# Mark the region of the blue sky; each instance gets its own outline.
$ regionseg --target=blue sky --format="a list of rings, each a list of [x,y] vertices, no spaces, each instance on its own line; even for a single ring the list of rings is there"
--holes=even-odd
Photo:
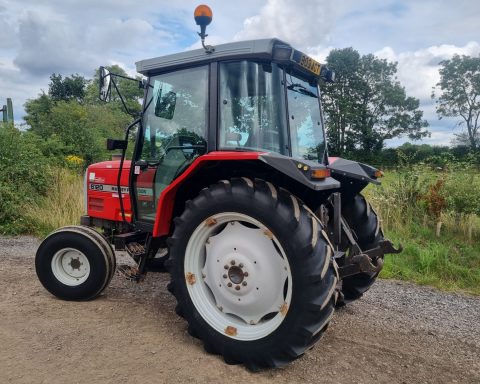
[[[433,87],[438,81],[438,63],[456,53],[476,56],[480,55],[480,2],[475,0],[444,1],[346,0],[339,2],[328,0],[292,0],[241,1],[215,0],[207,3],[213,9],[214,19],[208,30],[208,43],[212,44],[253,38],[279,37],[322,61],[332,48],[353,47],[363,54],[371,53],[398,63],[398,78],[405,87],[409,95],[420,99],[424,116],[430,123],[431,138],[422,141],[431,144],[450,144],[454,132],[461,132],[454,119],[438,120],[430,95]],[[131,0],[0,0],[0,104],[5,103],[6,97],[13,97],[17,121],[24,115],[23,104],[27,99],[36,97],[41,90],[48,90],[49,75],[54,72],[66,75],[77,73],[90,77],[99,65],[118,64],[134,75],[136,61],[200,46],[192,13],[199,1]],[[396,139],[389,142],[390,147],[402,143],[405,139]]]

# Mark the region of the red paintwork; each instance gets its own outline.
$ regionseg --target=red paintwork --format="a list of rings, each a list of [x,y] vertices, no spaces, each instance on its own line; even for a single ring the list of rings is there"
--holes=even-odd
[[[333,163],[339,159],[341,158],[339,157],[328,157],[328,164],[332,164]]]
[[[91,184],[97,184],[116,187],[120,161],[107,161],[89,165],[87,172],[87,213],[89,216],[113,221],[122,221],[119,197],[117,192],[110,192],[91,189]],[[137,180],[137,184],[139,188],[152,188],[155,172],[154,168],[141,173],[141,176]],[[121,181],[121,187],[129,187],[129,175],[131,162],[126,160],[123,165]],[[132,214],[129,193],[122,194],[126,220],[130,222]],[[153,193],[152,196],[139,195],[138,199],[142,201],[153,201]],[[95,181],[90,182],[90,173],[95,173]]]
[[[108,192],[91,189],[91,184],[99,184],[116,186],[120,161],[107,161],[93,164],[88,167],[86,176],[87,178],[87,214],[92,217],[115,221],[122,221],[122,217],[120,207],[119,197],[117,192]],[[131,161],[124,161],[121,179],[121,186],[128,187],[129,175]],[[125,213],[127,221],[131,221],[132,217],[129,195],[125,193],[122,194]],[[90,173],[95,173],[95,181],[90,182]]]
[[[171,224],[176,192],[183,181],[199,169],[204,163],[210,161],[229,160],[257,160],[262,153],[263,152],[225,152],[211,152],[196,159],[185,172],[173,181],[167,188],[163,190],[160,196],[156,213],[156,217],[154,226],[153,237],[165,236],[169,234]]]
[[[120,161],[106,161],[90,165],[87,170],[87,214],[92,217],[113,221],[122,221],[118,192],[91,190],[91,184],[100,184],[110,186],[116,186]],[[205,162],[212,161],[257,160],[263,152],[223,152],[211,152],[196,159],[185,172],[173,181],[161,194],[159,198],[153,232],[154,237],[169,235],[176,193],[182,182],[203,166]],[[155,173],[155,169],[150,169],[141,173],[137,178],[137,188],[153,188]],[[131,161],[126,160],[123,166],[121,180],[121,187],[128,187]],[[123,203],[127,221],[132,222],[132,213],[129,194],[123,193]],[[138,199],[144,201],[151,201],[153,197],[139,195]],[[90,182],[90,173],[95,173],[95,181]]]

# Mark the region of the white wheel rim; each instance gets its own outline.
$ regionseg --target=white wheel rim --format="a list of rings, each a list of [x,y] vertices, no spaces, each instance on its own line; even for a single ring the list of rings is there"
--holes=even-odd
[[[283,322],[291,302],[292,292],[292,277],[289,263],[285,253],[279,242],[269,229],[259,221],[247,215],[233,212],[226,212],[211,216],[197,227],[190,238],[187,245],[184,264],[186,283],[190,297],[195,307],[204,320],[218,332],[234,339],[246,341],[260,339],[272,333]]]
[[[90,264],[87,258],[83,253],[76,249],[70,248],[63,248],[55,253],[52,259],[51,264],[52,271],[55,277],[62,283],[69,286],[77,286],[86,281],[90,274]]]

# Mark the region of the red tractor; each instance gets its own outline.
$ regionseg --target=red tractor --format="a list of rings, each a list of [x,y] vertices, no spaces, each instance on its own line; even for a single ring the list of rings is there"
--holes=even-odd
[[[336,307],[357,299],[371,287],[382,267],[384,254],[398,252],[383,235],[377,215],[360,193],[369,183],[379,184],[380,171],[370,166],[345,159],[328,157],[319,95],[324,81],[333,81],[334,73],[285,42],[275,39],[238,42],[213,47],[204,45],[205,27],[211,20],[211,10],[201,5],[195,14],[204,48],[137,62],[137,71],[149,79],[140,83],[145,90],[142,114],[127,128],[124,140],[108,140],[108,149],[122,149],[121,159],[90,165],[85,174],[85,200],[88,214],[81,218],[81,225],[59,228],[43,241],[36,254],[36,272],[43,286],[55,296],[67,300],[92,300],[108,286],[116,268],[115,250],[127,250],[137,266],[120,270],[131,279],[141,281],[147,272],[168,270],[171,276],[169,289],[178,302],[176,312],[187,321],[189,334],[202,340],[207,351],[222,355],[227,363],[242,363],[251,369],[281,366],[297,358],[318,341],[327,327]],[[107,100],[118,76],[100,68],[100,99]],[[136,127],[135,146],[131,161],[124,160],[132,127]]]

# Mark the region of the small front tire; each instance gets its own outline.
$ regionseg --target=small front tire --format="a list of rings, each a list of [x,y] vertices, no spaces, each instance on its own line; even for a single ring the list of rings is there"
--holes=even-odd
[[[84,226],[68,226],[57,230],[44,239],[37,251],[35,261],[36,273],[43,286],[51,293],[61,299],[68,300],[90,300],[98,296],[108,285],[115,271],[115,255],[110,245],[105,238],[92,229]]]

